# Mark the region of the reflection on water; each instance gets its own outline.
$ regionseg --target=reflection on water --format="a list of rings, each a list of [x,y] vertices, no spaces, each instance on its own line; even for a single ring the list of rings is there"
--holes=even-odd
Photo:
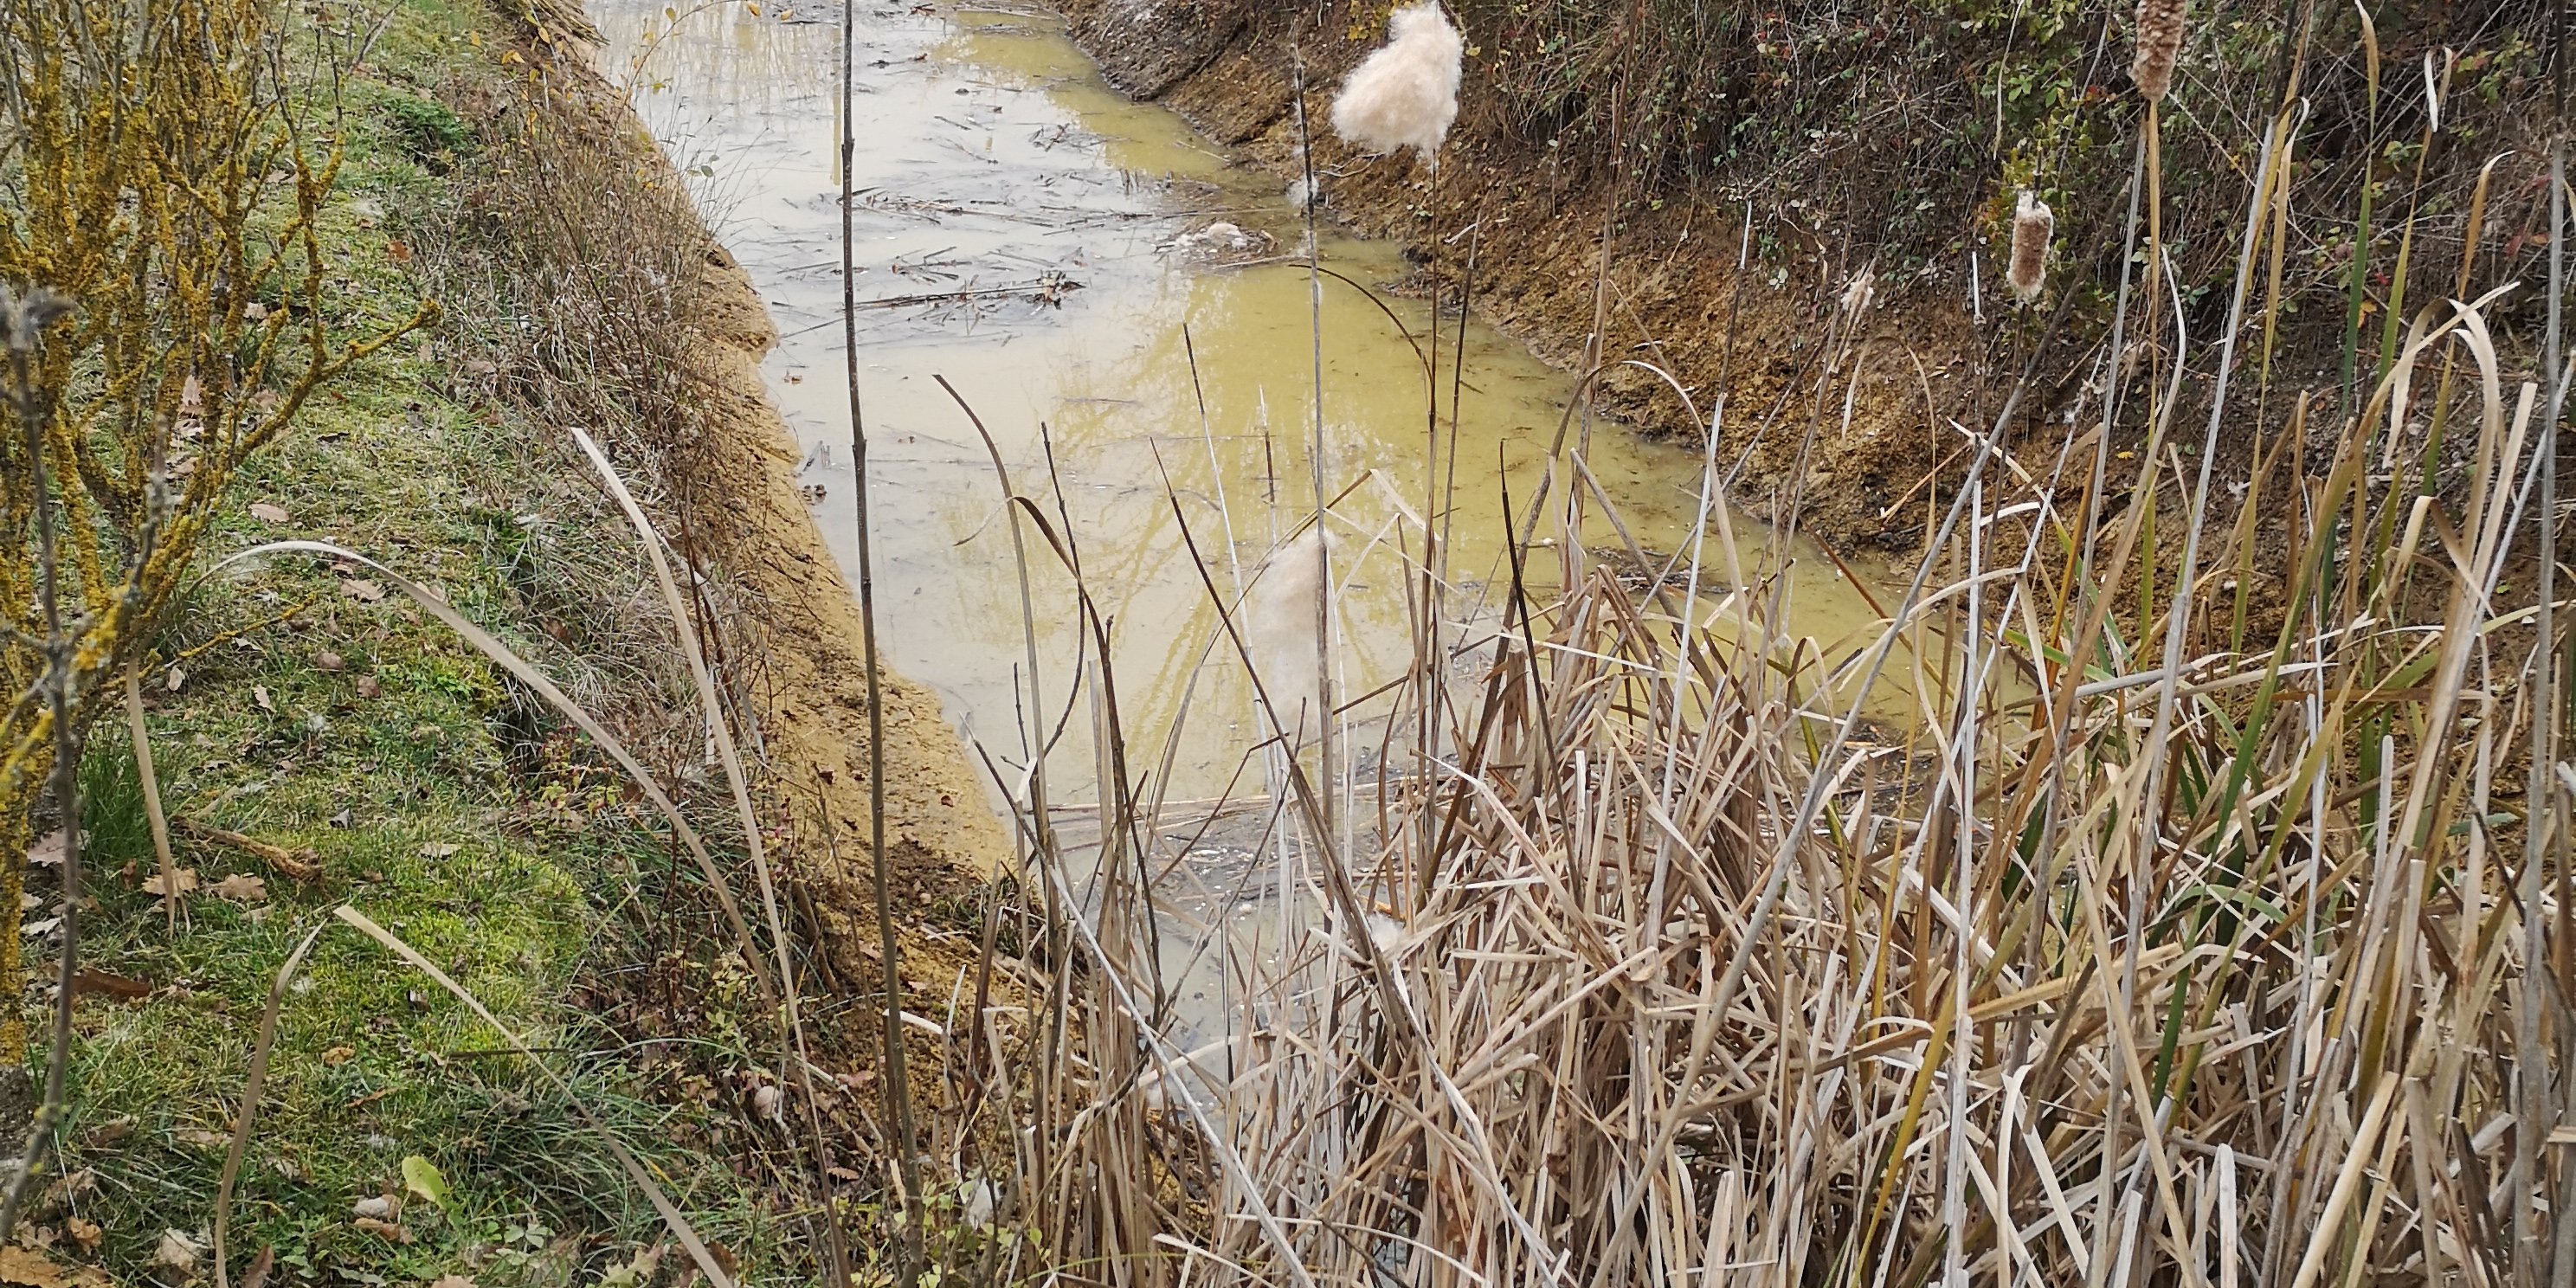
[[[1235,163],[1161,108],[1129,103],[1107,87],[1050,15],[905,7],[860,11],[853,156],[861,385],[874,455],[881,627],[892,665],[943,694],[951,716],[1000,763],[1024,762],[1022,603],[993,463],[974,427],[934,376],[972,404],[1021,490],[1044,496],[1076,546],[1091,593],[1115,628],[1112,662],[1130,729],[1159,737],[1188,700],[1189,715],[1165,791],[1186,798],[1222,792],[1257,738],[1239,667],[1201,668],[1217,618],[1175,519],[1173,495],[1217,587],[1229,594],[1311,507],[1315,353],[1307,272],[1259,249],[1300,245],[1299,222],[1275,179]],[[836,22],[733,4],[670,15],[658,1],[595,0],[606,70],[627,82],[646,121],[688,173],[719,234],[754,278],[784,338],[765,366],[770,390],[806,447],[818,519],[846,565],[854,556],[840,303]],[[1397,521],[1425,507],[1425,383],[1411,345],[1375,303],[1331,282],[1321,303],[1326,490],[1350,492],[1335,508],[1336,563],[1345,582],[1342,692],[1364,695],[1409,658]],[[1503,560],[1504,483],[1517,506],[1533,493],[1573,383],[1508,339],[1469,325],[1452,523],[1452,614],[1472,641],[1509,575]],[[1587,462],[1637,541],[1662,552],[1686,546],[1703,468],[1696,453],[1597,432]],[[1050,703],[1064,701],[1081,651],[1069,579],[1035,541],[1041,674]],[[1832,646],[1876,617],[1822,559],[1788,561],[1800,629]],[[1360,283],[1403,276],[1395,248],[1325,233],[1325,261]],[[1212,264],[1176,241],[1217,219],[1243,229],[1247,264]],[[1050,758],[1058,798],[1088,795],[1093,755],[1086,742]],[[1416,337],[1429,321],[1420,303],[1389,301]]]

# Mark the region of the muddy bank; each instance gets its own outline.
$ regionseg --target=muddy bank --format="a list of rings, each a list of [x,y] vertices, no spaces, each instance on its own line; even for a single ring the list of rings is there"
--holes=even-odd
[[[1321,119],[1343,73],[1381,39],[1384,5],[1336,3],[1293,12],[1232,0],[1063,0],[1077,36],[1127,92],[1174,107],[1286,179],[1299,165],[1292,83],[1302,58],[1326,203],[1340,221],[1408,242],[1420,291],[1436,279],[1454,298],[1472,245],[1474,307],[1560,365],[1581,368],[1597,331],[1601,360],[1654,362],[1692,390],[1704,417],[1718,389],[1732,391],[1720,449],[1742,461],[1739,491],[1829,539],[1902,549],[1919,543],[1937,469],[1994,419],[2026,361],[2034,374],[2013,425],[2025,467],[2044,474],[2066,429],[2101,415],[2101,349],[2120,272],[2124,200],[2143,104],[2128,79],[2123,10],[2095,25],[1889,5],[1858,11],[1709,6],[1689,23],[1639,10],[1596,22],[1581,6],[1459,3],[1469,48],[1460,113],[1436,180],[1411,156],[1357,156]],[[2247,187],[2283,77],[2306,97],[2292,138],[2305,245],[2265,287],[2267,372],[2353,406],[2366,393],[2383,323],[2475,282],[2527,284],[2490,308],[2508,350],[2536,343],[2547,240],[2534,43],[2516,15],[2473,21],[2443,5],[2397,4],[2367,37],[2349,12],[2319,13],[2295,53],[2276,49],[2284,15],[2222,9],[2208,25],[2262,33],[2255,53],[2190,45],[2168,117],[2231,121],[2164,131],[2164,230],[2192,344],[2181,352],[2151,333],[2126,360],[2188,363],[2182,402],[2205,406],[2235,268]],[[2057,205],[2057,237],[2040,306],[2019,310],[2000,281],[2014,195],[2027,185]],[[1651,372],[1615,365],[1604,375],[1604,405],[1651,434],[1693,431],[1676,398]],[[2290,399],[2278,398],[2220,446],[2232,472],[2250,468],[2245,445],[2288,424]],[[2134,447],[2145,433],[2136,406],[2109,430],[2115,446]]]
[[[1845,264],[1819,236],[1784,268],[1734,271],[1745,234],[1744,212],[1686,202],[1641,201],[1555,151],[1474,127],[1477,66],[1470,62],[1466,118],[1446,149],[1436,177],[1409,155],[1368,158],[1333,137],[1322,116],[1342,73],[1379,39],[1373,26],[1357,41],[1327,22],[1324,37],[1302,45],[1325,209],[1361,234],[1403,241],[1414,274],[1393,288],[1426,294],[1434,281],[1453,308],[1473,247],[1473,307],[1556,366],[1583,371],[1595,329],[1602,333],[1601,407],[1650,435],[1697,438],[1721,389],[1733,391],[1719,448],[1743,461],[1738,495],[1746,506],[1778,517],[1796,509],[1806,527],[1835,541],[1903,548],[1920,536],[1923,476],[1959,442],[1942,417],[1967,414],[1986,373],[1984,337],[1939,307],[1875,307],[1859,317],[1860,361],[1842,361],[1828,392],[1819,378],[1852,327],[1841,301],[1860,264]],[[1169,106],[1290,183],[1301,170],[1291,40],[1231,1],[1065,0],[1075,35],[1123,90]],[[1672,374],[1692,395],[1689,411],[1662,378],[1627,362],[1650,363]],[[1844,388],[1858,367],[1846,423]],[[1777,235],[1766,219],[1755,234]]]
[[[819,532],[797,478],[798,446],[763,387],[757,364],[777,342],[777,333],[747,277],[683,199],[681,174],[636,120],[622,92],[600,77],[571,40],[559,49],[531,40],[530,61],[543,60],[560,109],[554,124],[612,163],[600,182],[609,196],[635,200],[632,235],[656,245],[668,264],[688,264],[695,280],[660,297],[654,355],[685,367],[673,405],[643,417],[631,439],[611,442],[623,468],[638,472],[657,521],[699,575],[713,662],[740,708],[745,753],[769,801],[793,909],[823,930],[837,973],[856,988],[873,979],[867,683],[857,598]],[[887,823],[899,924],[911,929],[938,919],[1007,860],[1007,840],[936,694],[889,669],[883,674]],[[622,272],[612,256],[584,271]],[[558,199],[582,200],[575,182]]]
[[[858,599],[826,545],[798,488],[796,443],[763,390],[756,364],[777,338],[747,279],[714,249],[703,299],[708,361],[729,403],[693,482],[694,523],[722,568],[741,587],[749,610],[739,645],[758,651],[767,748],[781,791],[806,798],[808,823],[833,826],[839,862],[823,875],[849,882],[866,858],[869,824],[867,693]],[[956,876],[982,880],[1009,858],[1005,838],[936,694],[889,669],[883,673],[887,826],[900,878],[914,898],[953,889]],[[838,900],[823,911],[837,933],[851,929],[836,913],[870,904]]]

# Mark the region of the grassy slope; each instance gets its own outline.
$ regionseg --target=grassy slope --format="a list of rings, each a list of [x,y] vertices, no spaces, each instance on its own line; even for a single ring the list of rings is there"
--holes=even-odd
[[[168,1229],[202,1241],[256,1022],[275,971],[298,939],[347,899],[442,964],[572,1079],[580,1097],[644,1151],[710,1237],[742,1249],[765,1238],[751,1190],[707,1146],[730,1095],[676,1070],[656,1074],[628,1055],[602,1015],[605,972],[651,956],[634,912],[664,894],[669,856],[585,746],[531,729],[491,664],[394,595],[366,603],[355,579],[303,554],[229,570],[207,587],[165,657],[196,648],[175,691],[153,676],[149,723],[170,812],[318,854],[322,876],[301,883],[245,854],[181,835],[178,858],[205,886],[185,902],[176,936],[144,885],[156,865],[123,731],[102,727],[86,765],[100,906],[88,922],[87,963],[154,988],[141,1002],[83,997],[76,1107],[60,1163],[83,1179],[43,1211],[39,1234],[72,1253],[96,1224],[98,1261],[125,1278],[148,1264]],[[234,1207],[235,1271],[261,1245],[275,1245],[286,1282],[418,1282],[463,1269],[483,1284],[567,1282],[571,1263],[617,1263],[655,1236],[651,1211],[548,1083],[462,1007],[371,943],[333,928],[285,1003],[261,1119]],[[550,512],[552,454],[529,447],[530,427],[447,391],[461,337],[440,334],[354,372],[243,485],[218,550],[289,536],[340,542],[426,582],[586,696],[635,701],[634,678],[591,673],[552,647],[510,571],[583,558],[631,587],[633,558],[590,530],[596,511]],[[349,165],[329,219],[327,249],[379,319],[407,314],[419,294],[384,212],[434,199],[442,183],[420,125],[441,115],[399,86],[505,74],[480,7],[431,1],[403,5],[348,97]],[[414,1153],[433,1161],[454,1191],[445,1213],[415,1199],[402,1203],[400,1242],[351,1224],[356,1200],[402,1190],[401,1162]],[[752,1067],[720,981],[692,999],[696,1067]],[[210,888],[234,874],[263,879],[266,897],[216,898]],[[301,605],[292,620],[214,639],[214,627],[262,622]],[[252,501],[283,507],[282,525],[249,518]]]

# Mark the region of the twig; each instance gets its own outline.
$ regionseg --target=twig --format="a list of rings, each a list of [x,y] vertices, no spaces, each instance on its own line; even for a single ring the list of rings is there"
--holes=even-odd
[[[903,1211],[903,1269],[898,1282],[912,1282],[923,1260],[917,1135],[912,1110],[899,1013],[901,1003],[899,953],[890,910],[890,860],[887,854],[882,669],[876,627],[869,499],[868,445],[859,381],[852,184],[855,11],[851,0],[843,0],[839,99],[840,133],[842,314],[854,484],[859,592],[867,704],[870,828],[873,888],[882,972],[881,1016],[887,1075],[882,1079],[888,1112],[897,1126],[897,1167]]]
[[[187,816],[181,816],[173,821],[178,829],[205,840],[230,847],[248,854],[287,876],[300,881],[313,881],[322,874],[317,854],[311,850],[294,851]],[[165,856],[165,877],[169,869]]]
[[[51,789],[65,837],[61,874],[60,953],[44,1097],[28,1131],[0,1207],[0,1244],[6,1244],[15,1228],[31,1178],[36,1173],[64,1110],[78,956],[82,823],[77,784],[81,737],[73,716],[74,640],[64,632],[52,501],[47,478],[47,406],[33,388],[33,360],[44,327],[70,310],[70,301],[42,286],[19,295],[0,283],[0,346],[8,350],[10,381],[4,395],[26,430],[36,532],[40,606],[46,630],[43,642],[47,665],[43,686],[51,720],[55,759],[51,769]]]

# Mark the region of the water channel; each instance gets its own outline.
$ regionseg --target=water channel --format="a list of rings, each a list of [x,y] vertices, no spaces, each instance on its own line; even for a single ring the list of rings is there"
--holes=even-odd
[[[1167,110],[1120,97],[1041,7],[863,5],[857,14],[854,175],[862,388],[874,446],[881,631],[894,667],[940,692],[952,721],[1000,761],[1021,760],[1022,611],[998,483],[987,449],[937,376],[975,407],[1022,491],[1049,496],[1049,457],[1092,595],[1118,628],[1113,658],[1130,730],[1156,737],[1172,723],[1216,625],[1208,591],[1176,525],[1166,478],[1219,587],[1229,592],[1310,509],[1315,342],[1299,215],[1276,177],[1234,159]],[[847,567],[856,555],[839,307],[838,9],[724,3],[677,10],[644,0],[596,0],[603,64],[688,175],[713,227],[756,281],[783,338],[764,367],[770,391],[805,446],[815,515]],[[1366,480],[1334,509],[1343,588],[1344,693],[1363,694],[1408,660],[1400,558],[1390,545],[1401,505],[1424,505],[1425,386],[1414,350],[1375,303],[1331,282],[1321,311],[1328,491]],[[1469,638],[1503,583],[1502,490],[1529,497],[1574,383],[1509,338],[1468,325],[1451,562]],[[1664,552],[1684,541],[1698,503],[1700,455],[1613,429],[1594,435],[1588,463],[1639,540]],[[1256,727],[1239,667],[1201,673],[1167,794],[1213,796],[1240,767]],[[1825,559],[1790,561],[1801,629],[1829,643],[1875,618]],[[1041,566],[1037,616],[1048,701],[1057,702],[1080,654],[1068,578]],[[1405,276],[1397,247],[1338,234],[1327,219],[1320,242],[1325,265],[1372,285]],[[1088,791],[1088,745],[1061,749],[1050,766],[1059,798]],[[1425,305],[1387,299],[1415,337],[1428,331]]]

